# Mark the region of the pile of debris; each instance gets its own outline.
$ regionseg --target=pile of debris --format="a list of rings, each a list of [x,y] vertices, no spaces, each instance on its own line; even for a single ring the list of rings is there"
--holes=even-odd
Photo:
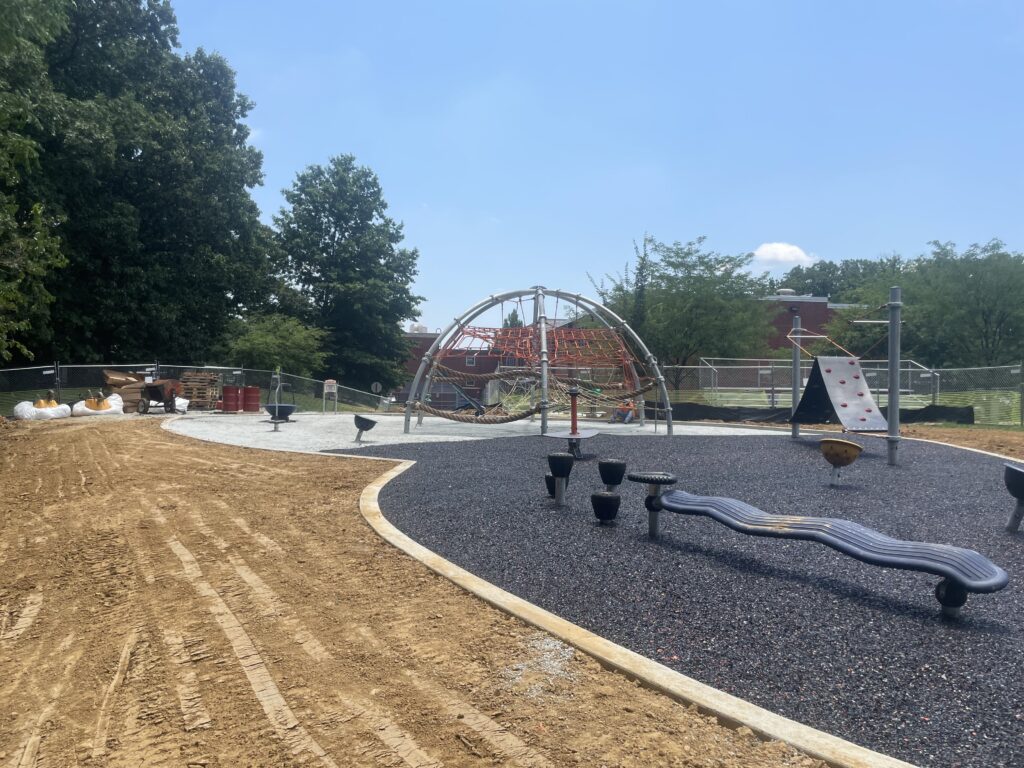
[[[184,398],[189,400],[193,408],[206,409],[214,409],[221,397],[220,374],[211,372],[188,371],[182,375],[180,395]]]
[[[152,401],[174,403],[174,398],[182,393],[183,383],[176,379],[160,379],[147,381],[147,374],[104,369],[103,374],[107,392],[112,395],[120,395],[125,413],[135,413],[139,411],[139,403],[145,400],[147,404]]]

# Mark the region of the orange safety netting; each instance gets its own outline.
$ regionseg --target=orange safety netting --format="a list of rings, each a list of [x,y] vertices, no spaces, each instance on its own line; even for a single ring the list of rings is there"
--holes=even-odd
[[[615,331],[605,328],[577,328],[561,327],[547,329],[548,362],[552,366],[625,366],[634,361],[634,357]],[[535,326],[492,328],[467,326],[462,328],[460,336],[439,353],[441,357],[461,355],[470,350],[481,351],[494,356],[521,361],[526,365],[537,365],[540,361],[540,335]]]

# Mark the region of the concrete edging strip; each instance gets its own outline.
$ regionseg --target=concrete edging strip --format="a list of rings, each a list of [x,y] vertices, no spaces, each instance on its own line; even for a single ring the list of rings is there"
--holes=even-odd
[[[593,657],[603,665],[683,703],[694,704],[729,727],[745,726],[763,738],[785,742],[809,756],[823,761],[836,768],[915,768],[912,764],[878,753],[776,714],[731,695],[708,686],[590,632],[487,582],[427,549],[400,531],[383,516],[378,503],[379,493],[386,484],[413,466],[414,461],[403,461],[362,490],[359,502],[360,512],[375,531],[389,543],[449,580],[495,607],[520,619]]]

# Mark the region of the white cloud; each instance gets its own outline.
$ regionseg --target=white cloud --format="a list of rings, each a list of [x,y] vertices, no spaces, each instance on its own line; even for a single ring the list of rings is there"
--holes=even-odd
[[[809,266],[819,259],[813,254],[809,255],[798,246],[787,243],[774,242],[776,243],[762,243],[754,252],[754,256],[757,261],[768,267],[776,267]]]

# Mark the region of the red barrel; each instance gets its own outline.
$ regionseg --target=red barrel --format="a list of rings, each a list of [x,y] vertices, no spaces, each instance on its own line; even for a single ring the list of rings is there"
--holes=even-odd
[[[241,410],[242,402],[242,387],[225,385],[222,390],[223,394],[222,398],[223,402],[223,412],[237,412]]]
[[[243,390],[242,410],[246,412],[254,412],[258,413],[261,409],[261,391],[259,386],[245,386]]]

